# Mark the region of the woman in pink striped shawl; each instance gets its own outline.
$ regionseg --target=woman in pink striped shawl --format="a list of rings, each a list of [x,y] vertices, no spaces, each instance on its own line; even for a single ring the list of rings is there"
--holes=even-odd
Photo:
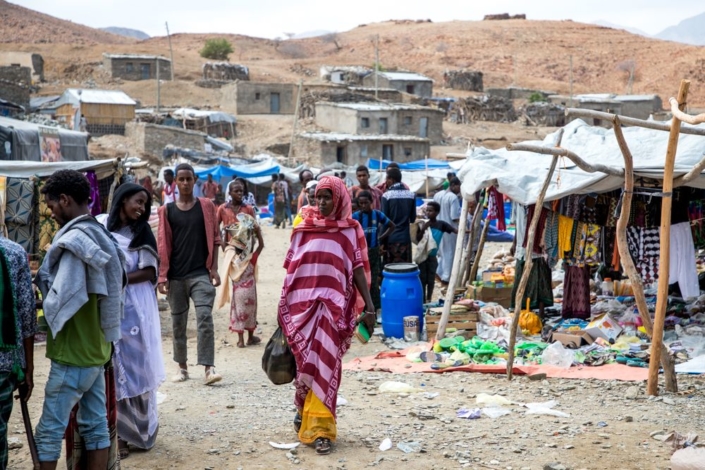
[[[287,271],[278,310],[278,319],[296,359],[297,370],[295,402],[298,412],[294,422],[300,441],[308,445],[314,444],[318,454],[330,454],[332,440],[336,440],[336,401],[341,379],[342,357],[349,348],[358,316],[365,310],[362,320],[371,332],[376,322],[374,306],[369,291],[370,273],[365,236],[357,221],[352,218],[350,197],[344,184],[338,177],[322,177],[316,188],[317,207],[309,207],[303,214],[304,219],[294,230],[284,266]]]

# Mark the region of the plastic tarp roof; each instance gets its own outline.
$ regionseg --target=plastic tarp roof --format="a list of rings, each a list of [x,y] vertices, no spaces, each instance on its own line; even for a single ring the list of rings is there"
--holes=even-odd
[[[475,148],[468,156],[458,174],[463,183],[461,187],[463,197],[470,199],[475,192],[494,184],[501,193],[522,204],[535,204],[551,163],[552,156],[526,152],[509,151],[505,149],[493,150]],[[584,121],[577,119],[565,126],[561,147],[572,151],[586,161],[623,169],[624,161],[613,130],[588,125]],[[589,173],[579,169],[570,159],[560,159],[547,191],[545,201],[560,199],[568,195],[606,192],[623,187],[623,178],[606,175],[602,173]],[[635,176],[662,180],[669,132],[627,126],[623,132],[634,159],[634,170]],[[685,174],[705,156],[705,137],[680,134],[674,170],[674,178]],[[547,136],[543,141],[532,141],[524,143],[553,147],[557,132]],[[699,178],[688,185],[705,189],[705,178],[702,174]]]
[[[203,110],[188,108],[179,108],[171,113],[172,116],[183,119],[188,118],[207,118],[212,122],[225,122],[236,123],[237,121],[235,117],[229,114],[222,112]]]
[[[430,158],[411,162],[398,163],[400,170],[407,170],[412,171],[416,170],[437,169],[451,169],[449,162],[435,159],[431,159]],[[368,159],[366,166],[371,169],[380,169],[380,163],[382,169],[386,169],[392,162],[387,160]]]
[[[279,172],[280,168],[278,164],[273,159],[254,163],[247,165],[230,166],[218,165],[204,170],[196,171],[198,178],[205,180],[209,174],[212,175],[214,180],[224,185],[231,181],[233,176],[242,177],[249,181],[251,179],[270,176]]]
[[[50,176],[56,171],[69,169],[79,171],[95,171],[99,179],[106,177],[114,173],[116,169],[116,160],[111,159],[105,160],[97,160],[74,162],[51,162],[17,161],[4,161],[0,167],[0,175],[15,178],[29,178],[33,176],[44,177]]]
[[[28,122],[4,117],[0,117],[0,161],[11,160],[32,161],[41,162],[40,132],[43,126]],[[48,128],[53,132],[58,132],[61,149],[61,154],[63,161],[83,161],[88,160],[87,135],[88,134],[59,128]]]
[[[59,107],[65,104],[77,105],[81,103],[98,104],[131,105],[133,106],[137,103],[125,93],[119,90],[78,89],[66,89],[54,106]]]

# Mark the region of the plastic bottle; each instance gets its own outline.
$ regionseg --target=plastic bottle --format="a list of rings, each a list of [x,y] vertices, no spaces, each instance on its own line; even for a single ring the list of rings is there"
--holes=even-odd
[[[601,289],[603,297],[604,296],[610,296],[610,297],[614,296],[614,285],[611,278],[605,278],[601,284]]]

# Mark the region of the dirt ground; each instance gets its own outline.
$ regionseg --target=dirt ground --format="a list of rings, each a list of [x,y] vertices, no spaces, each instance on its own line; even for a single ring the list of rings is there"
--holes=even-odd
[[[681,390],[690,390],[686,395],[649,399],[644,396],[645,385],[615,381],[553,380],[533,382],[522,376],[509,383],[505,377],[467,373],[396,375],[379,372],[344,372],[340,393],[349,403],[339,408],[339,438],[331,456],[317,456],[311,447],[299,447],[294,456],[270,446],[269,442],[290,443],[298,441],[291,425],[294,414],[292,385],[273,386],[259,367],[264,345],[242,349],[235,348],[236,337],[228,331],[228,310],[223,308],[214,313],[216,328],[216,363],[225,380],[210,388],[201,384],[203,370],[190,361],[192,380],[180,384],[165,382],[159,391],[167,397],[159,408],[160,428],[156,446],[149,452],[134,451],[122,464],[123,469],[355,469],[367,467],[421,469],[543,469],[547,463],[558,462],[572,469],[667,469],[672,445],[650,438],[652,431],[702,432],[705,419],[705,382],[702,378],[680,377]],[[265,342],[276,328],[276,309],[284,273],[281,267],[291,231],[271,228],[264,222],[265,249],[259,263],[259,320]],[[494,420],[485,416],[475,421],[455,418],[459,408],[475,408],[475,395],[482,392],[500,394],[515,402],[540,402],[555,399],[570,418],[528,415],[518,406],[511,406],[512,413]],[[36,346],[35,391],[29,408],[35,426],[40,415],[48,369],[44,344]],[[412,394],[408,396],[380,393],[378,386],[387,379],[401,381],[437,395]],[[163,349],[168,378],[174,374],[169,311],[162,313]],[[377,337],[365,346],[355,341],[345,360],[374,354],[386,348]],[[32,468],[26,443],[20,450],[10,450],[10,469]],[[16,405],[9,426],[9,436],[25,441],[20,411]],[[424,453],[405,454],[395,446],[400,442],[420,442]],[[191,312],[189,351],[196,357],[195,320]],[[377,448],[387,436],[395,447],[383,453]],[[487,257],[500,248],[496,245],[487,247]]]

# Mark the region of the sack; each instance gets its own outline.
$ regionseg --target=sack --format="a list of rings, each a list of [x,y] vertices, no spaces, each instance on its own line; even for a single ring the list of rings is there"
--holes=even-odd
[[[276,385],[286,384],[292,382],[296,376],[296,364],[294,355],[289,346],[281,327],[278,327],[266,345],[262,360],[262,368],[272,383]]]

